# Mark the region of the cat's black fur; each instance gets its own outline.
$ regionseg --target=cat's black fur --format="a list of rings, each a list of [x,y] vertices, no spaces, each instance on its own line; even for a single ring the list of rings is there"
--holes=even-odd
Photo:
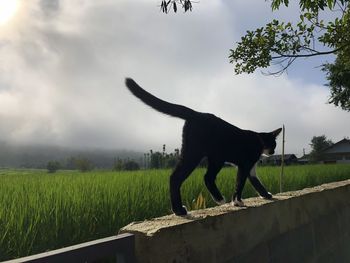
[[[198,112],[184,106],[170,103],[157,98],[140,87],[136,82],[128,77],[125,82],[129,90],[144,103],[161,112],[172,116],[181,118],[185,120],[182,137],[182,147],[179,162],[170,177],[170,190],[172,210],[177,215],[187,215],[186,209],[182,204],[180,192],[180,187],[184,181],[196,167],[203,157],[207,157],[208,161],[208,166],[206,174],[204,176],[205,184],[213,198],[217,203],[221,204],[226,201],[215,184],[215,180],[218,173],[226,161],[238,166],[237,178],[235,192],[233,196],[234,204],[240,206],[244,205],[241,199],[242,191],[247,177],[261,197],[270,199],[272,196],[265,188],[255,174],[255,166],[259,159],[262,153],[273,154],[276,146],[276,137],[281,132],[281,128],[269,133],[259,133],[248,130],[243,130],[219,118],[212,114]]]

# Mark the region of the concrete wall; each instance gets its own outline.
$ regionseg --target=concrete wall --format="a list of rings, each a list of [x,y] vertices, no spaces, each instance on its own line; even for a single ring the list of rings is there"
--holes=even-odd
[[[186,217],[166,216],[148,221],[133,223],[123,228],[121,232],[130,232],[135,234],[136,259],[140,262],[155,263],[159,262],[163,263],[168,262],[174,263],[183,262],[325,262],[350,262],[350,180],[328,184],[312,188],[276,195],[276,200],[268,201],[258,198],[245,199],[247,207],[243,208],[234,207],[228,204],[208,209],[193,211]]]

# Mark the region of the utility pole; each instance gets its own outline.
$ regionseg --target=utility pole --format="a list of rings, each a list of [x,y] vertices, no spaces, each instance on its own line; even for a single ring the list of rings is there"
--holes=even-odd
[[[282,189],[283,183],[282,183],[284,172],[284,159],[285,143],[285,127],[283,124],[282,133],[282,150],[281,161],[281,165],[280,182],[280,194],[283,190],[283,187]]]

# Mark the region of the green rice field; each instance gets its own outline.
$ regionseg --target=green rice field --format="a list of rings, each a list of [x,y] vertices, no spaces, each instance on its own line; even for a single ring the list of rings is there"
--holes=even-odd
[[[60,171],[51,175],[43,170],[0,170],[0,261],[37,253],[108,236],[116,234],[121,227],[131,222],[164,215],[171,213],[168,189],[168,181],[171,170],[144,170],[129,172],[96,171],[85,173],[74,171]],[[341,165],[320,165],[286,166],[283,181],[284,191],[295,190],[335,181],[350,179],[350,165]],[[184,184],[182,188],[183,201],[188,208],[193,208],[195,199],[202,194],[206,202],[206,206],[214,206],[204,185],[203,179],[204,169],[196,169],[193,174]],[[279,183],[280,167],[259,167],[257,173],[269,191],[276,194],[279,190]],[[228,201],[233,193],[236,172],[235,168],[224,168],[218,176],[217,183]],[[255,192],[247,181],[244,193],[244,197],[256,196]]]

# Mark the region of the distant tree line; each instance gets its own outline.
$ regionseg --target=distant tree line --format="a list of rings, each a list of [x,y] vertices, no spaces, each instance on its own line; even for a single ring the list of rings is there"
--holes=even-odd
[[[128,158],[123,158],[115,157],[113,162],[112,169],[114,171],[130,171],[142,169],[159,169],[174,168],[178,162],[180,155],[180,151],[177,147],[173,152],[169,153],[166,152],[166,146],[167,145],[163,144],[162,151],[155,151],[151,150],[148,152],[143,154],[143,160],[142,158],[138,161]],[[53,173],[60,169],[73,170],[79,170],[82,172],[92,171],[95,167],[93,161],[88,158],[84,157],[70,157],[63,163],[56,160],[50,161],[48,162],[46,167],[49,173]],[[199,167],[205,167],[207,164],[207,159],[204,159],[200,162]]]
[[[180,156],[180,151],[177,147],[172,153],[166,153],[166,146],[164,143],[161,151],[155,151],[151,150],[148,152],[143,154],[143,158],[140,158],[138,162],[135,159],[115,157],[112,166],[112,171],[131,171],[143,169],[173,169],[178,163]],[[70,157],[64,162],[54,160],[47,163],[47,169],[49,173],[53,173],[60,169],[75,170],[79,170],[82,172],[92,171],[95,167],[94,163],[91,159],[84,157]],[[323,151],[334,144],[332,140],[328,139],[324,134],[320,136],[313,136],[310,143],[311,149],[310,154],[303,156],[308,158],[311,163],[316,163],[320,161]],[[205,158],[200,162],[199,167],[207,167],[207,159]]]
[[[78,170],[82,172],[86,172],[91,171],[95,168],[93,161],[87,158],[83,157],[69,157],[64,164],[56,160],[48,162],[46,167],[49,173],[54,173],[58,170],[60,169],[73,170]],[[127,159],[115,158],[112,166],[112,170],[117,171],[125,170],[129,171],[133,170],[137,170],[141,169],[139,163],[133,160]]]
[[[144,157],[143,164],[144,168],[149,169],[158,169],[169,168],[173,168],[177,165],[180,155],[180,151],[178,148],[174,149],[174,152],[168,153],[166,151],[166,145],[164,144],[163,143],[162,152],[150,150],[149,153],[144,153]],[[200,162],[199,167],[203,167],[207,166],[207,159],[205,158]]]
[[[175,149],[173,153],[166,153],[166,145],[164,144],[161,152],[159,151],[155,151],[151,150],[143,155],[143,160],[139,163],[134,160],[127,159],[115,158],[113,168],[113,170],[119,171],[124,170],[138,170],[142,168],[145,169],[153,169],[174,168],[178,162],[179,156],[179,149]]]
[[[176,148],[173,153],[167,153],[166,150],[166,145],[164,144],[163,143],[162,152],[150,150],[149,153],[144,153],[144,155],[143,166],[147,169],[153,169],[170,168],[174,168],[176,165],[178,161],[179,157],[179,149]]]
[[[144,159],[140,158],[139,161],[133,160],[135,159],[115,157],[112,166],[112,170],[117,171],[129,171],[142,169],[151,169],[174,168],[178,162],[179,154],[179,149],[175,149],[173,153],[166,153],[166,146],[164,143],[162,152],[150,150],[148,153],[144,153],[143,158]],[[95,166],[92,160],[88,158],[84,157],[68,157],[65,161],[61,161],[53,160],[48,162],[46,167],[49,173],[53,173],[60,169],[73,170],[79,170],[85,172],[93,170]]]
[[[66,160],[65,164],[63,164],[56,160],[47,162],[47,167],[46,167],[49,173],[54,173],[58,170],[60,169],[75,170],[80,170],[81,172],[85,172],[93,170],[95,167],[94,163],[89,159],[84,157],[71,157]]]
[[[115,158],[112,170],[117,171],[123,171],[121,170],[129,171],[138,170],[140,169],[140,165],[136,161],[128,159],[124,160],[123,160],[119,158]]]

